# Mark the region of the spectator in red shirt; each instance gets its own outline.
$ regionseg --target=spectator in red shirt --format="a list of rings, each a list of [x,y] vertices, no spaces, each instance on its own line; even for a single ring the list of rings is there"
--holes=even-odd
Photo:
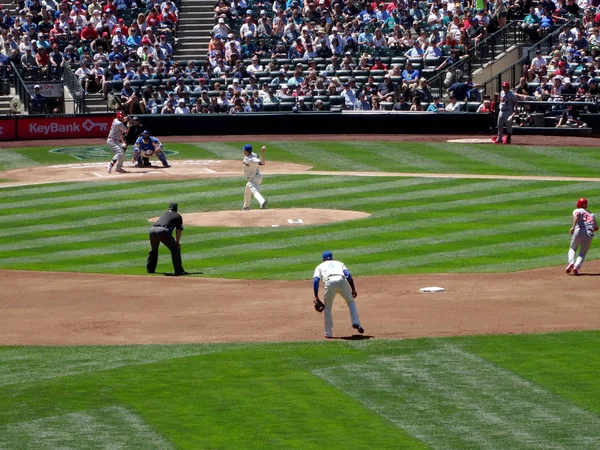
[[[382,63],[382,61],[380,57],[378,57],[375,59],[375,63],[372,67],[371,70],[386,70],[387,72],[387,65]]]
[[[87,24],[82,30],[80,34],[81,39],[85,41],[92,41],[98,38],[98,33],[91,22],[88,22]]]

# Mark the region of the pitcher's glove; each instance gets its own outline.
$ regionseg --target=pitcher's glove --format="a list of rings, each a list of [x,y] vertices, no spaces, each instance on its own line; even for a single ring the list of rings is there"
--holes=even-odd
[[[316,298],[313,303],[314,305],[315,310],[320,313],[323,312],[325,306],[323,302],[320,299]]]

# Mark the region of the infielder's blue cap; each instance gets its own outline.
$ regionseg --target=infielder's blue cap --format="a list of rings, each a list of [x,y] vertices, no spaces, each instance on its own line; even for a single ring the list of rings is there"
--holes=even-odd
[[[333,258],[332,252],[330,251],[324,251],[322,254],[322,259],[325,260],[332,260]]]
[[[246,144],[245,146],[244,144],[243,150],[246,151],[252,151],[252,145],[250,144]]]

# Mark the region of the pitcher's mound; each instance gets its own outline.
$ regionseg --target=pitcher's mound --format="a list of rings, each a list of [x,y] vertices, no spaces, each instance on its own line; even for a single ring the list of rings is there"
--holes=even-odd
[[[226,227],[283,227],[321,224],[361,219],[369,217],[369,213],[353,211],[303,208],[293,208],[291,209],[260,209],[232,211],[222,211],[182,214],[183,221],[185,226]],[[150,223],[156,221],[157,217],[149,219]]]

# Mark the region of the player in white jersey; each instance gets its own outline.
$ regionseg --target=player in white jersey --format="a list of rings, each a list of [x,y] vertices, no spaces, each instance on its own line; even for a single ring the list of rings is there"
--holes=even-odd
[[[125,172],[122,167],[123,165],[125,153],[124,147],[125,143],[125,134],[128,132],[127,117],[122,111],[118,111],[115,118],[112,123],[107,141],[109,148],[113,151],[114,155],[110,162],[106,165],[109,175],[113,168],[116,164],[115,171],[118,172]]]
[[[332,310],[332,305],[336,294],[338,293],[343,297],[347,304],[349,309],[351,319],[352,327],[362,334],[364,330],[361,326],[355,302],[357,294],[351,274],[342,262],[334,260],[331,251],[325,251],[322,255],[323,262],[315,269],[313,277],[313,287],[315,300],[318,301],[319,282],[322,280],[324,284],[323,300],[324,306],[324,334],[326,338],[331,338],[333,325]]]
[[[262,176],[260,173],[259,166],[265,166],[265,152],[266,148],[264,145],[261,149],[261,157],[259,158],[257,154],[252,152],[252,145],[248,144],[243,146],[244,155],[242,167],[247,181],[245,189],[244,196],[243,210],[249,210],[250,208],[251,195],[253,195],[259,203],[260,209],[264,209],[268,201],[260,194],[260,185],[262,182]]]
[[[580,198],[577,202],[577,207],[573,212],[573,225],[570,230],[572,237],[568,254],[568,265],[566,269],[567,274],[573,272],[574,275],[579,275],[580,270],[586,255],[590,248],[592,243],[592,239],[595,231],[598,231],[598,225],[594,214],[587,210],[588,202],[586,198]],[[578,259],[575,259],[576,253],[579,247]]]

